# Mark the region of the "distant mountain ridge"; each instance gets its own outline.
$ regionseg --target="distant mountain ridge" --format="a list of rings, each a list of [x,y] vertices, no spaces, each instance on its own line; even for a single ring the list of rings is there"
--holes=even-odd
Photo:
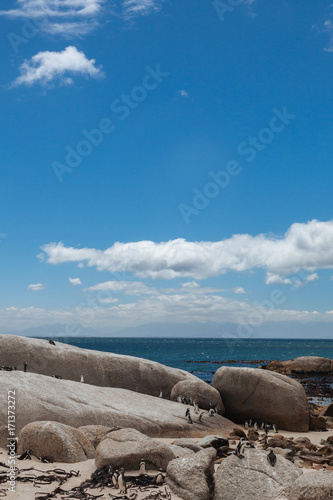
[[[23,330],[16,332],[8,332],[14,335],[24,336],[29,337],[66,337],[75,336],[94,337],[99,335],[95,329],[91,328],[84,327],[78,324],[62,324],[58,323],[56,324],[48,325],[44,325],[37,327],[33,327]]]
[[[196,322],[184,323],[154,323],[141,325],[134,327],[130,327],[120,330],[113,330],[105,328],[101,329],[96,329],[89,327],[84,327],[79,324],[60,324],[44,325],[37,327],[33,327],[16,332],[2,332],[21,336],[36,337],[96,337],[163,338],[171,337],[186,338],[230,338],[237,340],[256,338],[265,338],[276,339],[280,338],[311,339],[333,339],[333,323],[323,322],[300,323],[296,321],[287,321],[285,322],[268,322],[253,328],[249,328],[244,335],[238,333],[239,324],[230,322],[218,323],[212,322],[200,323]]]

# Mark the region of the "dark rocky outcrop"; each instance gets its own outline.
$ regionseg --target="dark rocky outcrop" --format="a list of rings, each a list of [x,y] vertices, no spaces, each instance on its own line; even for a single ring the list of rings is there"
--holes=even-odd
[[[288,375],[295,374],[328,374],[333,373],[333,360],[327,358],[311,356],[305,356],[303,357],[299,357],[292,360],[282,361],[273,361],[266,366],[266,370],[268,370]]]

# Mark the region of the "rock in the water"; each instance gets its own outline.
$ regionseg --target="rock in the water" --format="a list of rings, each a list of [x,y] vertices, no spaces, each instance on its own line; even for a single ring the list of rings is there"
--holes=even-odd
[[[230,456],[224,460],[215,473],[215,493],[214,500],[268,500],[277,498],[282,494],[284,489],[289,487],[303,473],[300,469],[289,461],[278,455],[275,466],[271,466],[267,459],[268,453],[260,450],[250,449],[245,449],[243,460],[234,455]]]
[[[267,371],[252,368],[220,367],[214,375],[213,386],[220,392],[228,418],[240,424],[251,417],[254,421],[261,421],[271,424],[275,423],[279,428],[292,431],[305,432],[309,431],[309,408],[304,388],[296,381],[284,375]]]
[[[157,470],[162,467],[164,470],[169,462],[184,453],[185,456],[194,455],[194,452],[184,448],[176,447],[172,448],[166,444],[160,443],[133,429],[123,429],[107,434],[101,441],[96,450],[95,464],[97,468],[111,465],[114,469],[118,469],[122,467],[133,470],[139,469],[139,465],[142,458],[145,460],[147,469],[152,469]]]
[[[333,403],[331,403],[326,409],[324,413],[324,416],[333,417]]]
[[[292,360],[282,361],[273,361],[267,365],[266,369],[272,371],[285,374],[290,375],[294,373],[325,374],[333,373],[333,360],[327,358],[311,356],[306,356],[302,357],[299,357]]]
[[[211,406],[212,407],[217,409],[217,411],[220,415],[224,415],[225,411],[223,403],[220,395],[218,391],[214,388],[203,381],[198,379],[199,380],[184,380],[177,383],[173,388],[171,392],[171,400],[176,401],[179,396],[184,397],[188,399],[192,398],[201,409],[209,410]]]
[[[87,439],[91,442],[95,449],[97,447],[100,442],[104,437],[108,433],[119,429],[118,427],[114,428],[109,427],[101,425],[86,425],[88,426],[83,426],[78,428],[78,430],[84,434]]]
[[[291,487],[289,495],[289,500],[333,500],[333,471],[311,471],[299,477]]]
[[[23,361],[27,362],[29,372],[52,376],[57,375],[67,380],[79,381],[83,372],[85,383],[100,386],[122,388],[158,397],[161,392],[164,399],[170,399],[171,390],[177,382],[184,380],[203,383],[200,379],[185,371],[168,367],[153,361],[129,356],[84,349],[57,342],[53,346],[45,339],[36,339],[5,334],[0,336],[0,365],[17,366],[19,370],[23,370]]]
[[[78,430],[72,427],[53,421],[38,421],[26,425],[21,431],[19,437],[19,446],[18,450],[20,454],[30,449],[32,455],[39,457],[50,459],[53,461],[70,463],[81,462],[95,457],[95,449],[89,440]]]
[[[173,492],[181,498],[185,500],[210,500],[213,490],[213,485],[214,463],[216,456],[216,451],[212,448],[197,452],[193,457],[173,460],[169,463],[166,472],[166,482]]]
[[[190,439],[184,438],[183,438],[175,440],[172,444],[183,448],[187,448],[195,452],[201,451],[203,448],[192,440]]]
[[[228,446],[229,444],[229,440],[223,436],[217,435],[208,435],[201,439],[197,444],[203,448],[208,448],[212,447],[216,449],[216,450],[223,446]]]
[[[17,371],[0,371],[0,422],[7,422],[7,393],[14,387],[19,387],[16,397],[17,408],[24,408],[24,411],[18,411],[16,417],[16,430],[20,431],[26,424],[39,420],[54,420],[75,427],[91,425],[104,425],[108,427],[134,428],[151,436],[176,437],[202,437],[208,434],[228,434],[236,425],[218,414],[213,418],[205,417],[202,422],[194,421],[192,425],[187,422],[183,405],[163,399],[122,389],[101,387],[65,380],[60,380],[42,375]]]

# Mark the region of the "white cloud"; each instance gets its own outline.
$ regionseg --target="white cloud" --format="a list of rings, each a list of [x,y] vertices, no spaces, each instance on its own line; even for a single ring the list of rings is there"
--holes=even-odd
[[[81,278],[69,278],[69,281],[72,286],[75,286],[82,285],[82,283],[80,279]]]
[[[16,0],[17,8],[9,10],[0,10],[0,15],[12,18],[25,18],[29,20],[36,20],[37,29],[49,33],[63,35],[67,37],[78,36],[84,35],[96,28],[97,24],[97,18],[100,13],[105,0]]]
[[[134,273],[138,278],[169,279],[184,277],[200,280],[221,275],[229,271],[242,272],[261,268],[274,275],[285,278],[302,270],[313,272],[318,269],[333,269],[333,221],[323,222],[315,220],[306,223],[294,223],[282,238],[261,234],[254,236],[247,234],[237,234],[228,239],[216,242],[188,242],[182,238],[159,243],[148,241],[125,243],[116,242],[112,247],[105,250],[86,248],[79,249],[65,246],[61,243],[49,243],[42,247],[43,252],[39,257],[50,264],[62,264],[68,262],[84,263],[101,271]]]
[[[105,297],[107,298],[102,298],[98,301],[103,304],[108,304],[115,303],[119,302],[119,299],[115,298],[111,298]]]
[[[239,286],[232,289],[232,291],[236,294],[246,294],[246,292],[244,288]]]
[[[110,333],[117,332],[123,328],[158,322],[186,324],[192,322],[205,323],[209,321],[221,323],[228,322],[245,325],[254,323],[254,331],[258,324],[269,322],[299,321],[305,323],[316,321],[333,323],[333,311],[322,312],[302,310],[303,311],[274,308],[268,309],[265,300],[265,306],[240,301],[214,295],[199,295],[185,294],[179,291],[173,295],[166,295],[162,293],[157,295],[140,297],[136,302],[124,303],[118,303],[113,299],[104,298],[98,301],[97,307],[93,307],[88,300],[77,307],[51,310],[35,307],[20,308],[12,307],[0,310],[0,324],[3,332],[17,331],[35,326],[58,323],[70,326],[69,330],[64,327],[64,335],[70,335],[73,325],[79,324],[85,327],[92,327],[96,329],[106,329]],[[106,304],[105,308],[102,304]]]
[[[25,60],[20,69],[21,75],[14,81],[13,86],[25,85],[30,86],[38,83],[44,85],[56,80],[61,84],[73,84],[72,75],[88,75],[93,78],[98,78],[103,76],[101,68],[96,67],[94,59],[89,60],[83,52],[79,52],[76,47],[69,46],[61,52],[51,52],[47,51],[38,53],[29,60]]]
[[[268,272],[265,279],[265,283],[268,285],[275,284],[287,285],[292,283],[290,279],[288,278],[284,278],[276,274],[269,272]]]
[[[187,97],[185,98],[189,97],[189,95],[186,90],[181,90],[177,92],[181,95],[179,96],[185,97]]]
[[[160,7],[163,0],[123,0],[123,7],[126,18],[131,18],[137,15],[146,15],[157,11]]]
[[[45,289],[45,286],[43,284],[39,283],[37,284],[32,284],[28,285],[27,289],[29,290],[36,291],[40,291]]]
[[[319,279],[318,275],[316,274],[318,273],[314,273],[312,274],[308,276],[307,275],[306,281],[311,282]]]
[[[127,295],[135,295],[133,296],[142,295],[149,295],[156,294],[157,290],[142,283],[137,281],[108,281],[90,287],[84,290],[91,291],[111,291],[123,293]]]

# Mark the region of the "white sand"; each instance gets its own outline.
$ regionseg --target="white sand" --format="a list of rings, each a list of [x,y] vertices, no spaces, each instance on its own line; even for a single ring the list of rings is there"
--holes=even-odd
[[[72,477],[61,486],[65,490],[69,490],[74,487],[79,485],[85,480],[90,479],[91,474],[96,470],[95,463],[93,459],[78,463],[73,464],[59,463],[46,464],[42,463],[33,456],[32,459],[23,461],[16,460],[16,466],[20,469],[25,469],[32,467],[39,470],[24,473],[40,475],[45,471],[51,471],[58,468],[62,469],[68,472],[72,470],[81,472],[78,477]],[[16,482],[16,491],[13,493],[8,491],[8,483],[0,485],[0,490],[6,490],[8,500],[35,500],[35,492],[46,493],[53,491],[59,484],[53,482],[51,485],[35,486],[31,483],[26,483]],[[315,432],[301,433],[286,431],[280,431],[283,436],[296,439],[298,437],[308,437],[312,443],[318,445],[322,439],[327,439],[328,435],[333,435],[333,430],[326,432]],[[94,489],[87,491],[96,496],[102,494],[101,500],[109,500],[114,497],[109,496],[109,492],[113,495],[120,495],[119,490],[112,488],[105,488],[104,490]],[[7,463],[8,457],[6,449],[0,449],[0,462]],[[156,489],[139,493],[135,500],[142,500],[148,496],[150,491],[156,491]],[[303,468],[304,473],[314,470],[320,470],[323,468],[317,464],[312,467]],[[159,441],[169,444],[175,439],[167,438],[158,438]],[[138,474],[138,471],[127,471],[128,476]],[[181,500],[181,499],[172,493],[172,500]],[[158,471],[148,471],[150,475],[156,475]],[[54,499],[60,500],[61,497],[59,493]],[[0,471],[9,470],[0,466]],[[268,436],[273,437],[274,435],[271,431]],[[194,442],[200,439],[193,439]],[[333,469],[333,467],[328,467],[328,469]],[[165,486],[160,489],[163,491]]]

